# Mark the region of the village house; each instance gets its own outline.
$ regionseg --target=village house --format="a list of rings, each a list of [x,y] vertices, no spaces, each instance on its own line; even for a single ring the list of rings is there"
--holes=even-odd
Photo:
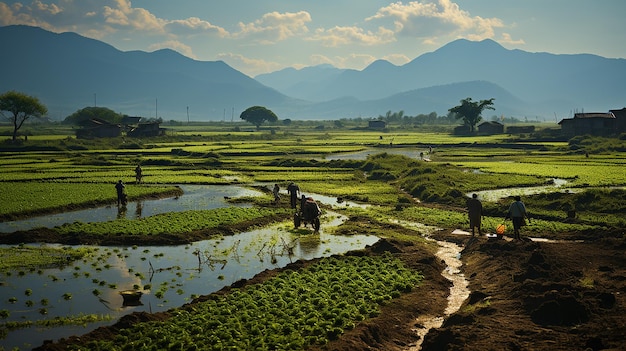
[[[494,121],[487,121],[482,123],[477,127],[479,135],[480,134],[502,134],[504,131],[504,125],[498,122]]]
[[[126,134],[130,137],[146,137],[161,136],[165,134],[165,129],[160,127],[160,122],[150,122],[148,123],[140,123],[135,127],[130,129]]]
[[[583,135],[587,134],[594,135],[611,135],[619,132],[617,120],[613,112],[602,113],[594,112],[592,113],[575,113],[574,117],[561,120],[559,123],[562,133],[568,136]]]
[[[114,124],[109,123],[108,121],[96,118],[92,118],[83,128],[76,130],[76,137],[83,139],[97,138],[114,137],[118,137],[121,135],[122,129],[120,125]]]
[[[369,128],[378,129],[382,129],[386,128],[386,122],[381,120],[372,120],[368,122],[368,126]]]

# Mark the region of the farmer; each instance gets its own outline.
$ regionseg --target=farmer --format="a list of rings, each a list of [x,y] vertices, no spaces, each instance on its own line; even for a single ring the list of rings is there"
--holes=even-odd
[[[470,227],[471,227],[472,236],[476,235],[475,234],[475,229],[477,226],[479,236],[482,235],[481,226],[481,220],[483,215],[482,210],[482,204],[480,200],[478,200],[478,196],[475,192],[473,195],[472,193],[472,198],[468,199],[467,203],[467,207]]]
[[[142,178],[142,169],[140,165],[137,165],[137,167],[135,169],[136,182],[139,183],[141,182]]]
[[[302,215],[304,213],[304,209],[306,205],[306,201],[307,201],[306,197],[303,193],[301,196],[300,203],[300,211]]]
[[[290,195],[290,204],[292,209],[296,208],[297,201],[300,190],[300,188],[293,182],[292,182],[288,185],[287,190]]]
[[[509,210],[505,218],[506,219],[511,218],[514,229],[514,239],[519,240],[521,239],[520,234],[520,227],[526,225],[524,217],[528,219],[530,223],[530,220],[524,204],[521,200],[521,196],[514,196],[514,202],[510,204]]]
[[[277,204],[278,204],[280,200],[280,196],[279,191],[280,193],[280,187],[277,185],[279,184],[274,184],[273,193],[274,199],[274,203]]]
[[[119,180],[117,184],[115,186],[117,194],[117,204],[118,206],[127,204],[126,203],[126,201],[124,192],[125,186],[122,181],[123,180]]]

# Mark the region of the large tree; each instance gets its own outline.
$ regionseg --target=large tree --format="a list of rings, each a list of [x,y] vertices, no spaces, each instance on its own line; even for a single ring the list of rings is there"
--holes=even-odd
[[[487,99],[489,100],[473,101],[468,96],[468,98],[461,100],[461,104],[450,109],[449,108],[449,112],[453,113],[457,119],[463,119],[465,125],[469,126],[471,132],[474,132],[477,124],[482,120],[481,114],[485,109],[496,110],[493,106],[493,102],[495,98]]]
[[[25,121],[32,117],[40,118],[47,114],[47,107],[40,102],[38,98],[27,95],[23,93],[12,90],[0,95],[0,114],[5,118],[11,121],[14,127],[12,139],[13,141],[17,141],[17,131],[21,128]],[[6,117],[5,112],[8,112],[10,115]]]
[[[63,122],[65,124],[72,124],[79,125],[83,126],[89,123],[92,119],[97,118],[106,121],[110,123],[120,123],[122,120],[122,115],[108,108],[104,107],[86,107],[81,109],[66,117]]]
[[[240,118],[246,121],[255,125],[259,129],[261,124],[262,124],[266,121],[272,122],[276,122],[279,118],[272,111],[264,107],[260,106],[252,106],[247,109],[241,113]]]

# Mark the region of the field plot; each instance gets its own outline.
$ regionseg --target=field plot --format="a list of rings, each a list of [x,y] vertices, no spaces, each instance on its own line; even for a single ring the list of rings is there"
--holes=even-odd
[[[551,339],[575,351],[580,344],[595,349],[618,347],[618,335],[626,333],[622,318],[626,301],[617,291],[624,288],[626,273],[623,258],[626,154],[620,150],[620,140],[533,141],[528,135],[453,136],[446,132],[420,132],[417,125],[376,130],[319,127],[311,124],[275,125],[257,130],[243,124],[175,127],[165,137],[150,139],[77,140],[62,134],[30,136],[23,150],[6,147],[0,159],[0,219],[95,206],[117,207],[114,183],[122,178],[134,209],[140,210],[139,200],[181,193],[184,186],[247,187],[261,194],[236,198],[220,194],[219,208],[207,209],[201,198],[167,213],[89,223],[77,221],[62,225],[0,234],[0,242],[53,242],[115,245],[68,253],[65,263],[48,268],[20,245],[2,247],[12,262],[33,261],[31,265],[2,267],[0,288],[11,293],[0,309],[0,336],[12,342],[46,323],[62,323],[55,318],[65,313],[68,324],[89,323],[88,329],[117,323],[96,333],[56,342],[40,349],[134,349],[139,348],[345,350],[387,349],[407,351],[416,341],[416,319],[427,314],[447,321],[424,338],[423,351],[441,349],[441,339],[451,345],[478,345],[471,335],[481,335],[480,344],[486,350],[509,344],[512,349],[548,350]],[[423,236],[462,245],[458,251],[472,294],[452,316],[443,315],[450,286],[441,276],[444,265],[435,255],[440,244]],[[291,208],[285,187],[295,181],[303,194],[318,200],[324,217],[321,231],[293,226],[297,208]],[[521,230],[523,240],[512,241],[512,223],[505,220],[513,194],[521,194],[532,219]],[[479,193],[483,204],[482,235],[470,237],[466,201],[471,192]],[[114,312],[97,318],[59,311],[73,307],[72,302],[109,304]],[[147,306],[116,306],[122,289],[140,291]],[[507,227],[503,241],[484,236],[503,222]],[[83,284],[81,294],[67,292],[67,282]],[[144,178],[137,183],[133,169],[141,164]],[[276,202],[270,192],[274,183],[282,189]],[[499,325],[502,333],[486,333],[489,325]],[[45,286],[55,289],[54,298],[44,296]],[[145,313],[153,308],[159,313],[128,314],[134,308]],[[580,319],[570,321],[566,311],[575,311]],[[549,319],[551,315],[561,316],[566,324]],[[502,267],[493,269],[491,259]],[[580,331],[573,336],[570,325]],[[554,184],[567,184],[565,191]]]

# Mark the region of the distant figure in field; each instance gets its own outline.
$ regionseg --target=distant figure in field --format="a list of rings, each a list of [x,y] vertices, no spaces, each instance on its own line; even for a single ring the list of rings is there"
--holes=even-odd
[[[280,187],[277,185],[279,184],[274,184],[273,193],[274,199],[274,203],[277,204],[278,204],[280,200],[280,196],[279,191],[280,193]]]
[[[290,195],[290,204],[292,209],[296,208],[298,196],[300,192],[300,188],[293,182],[291,182],[287,188],[287,190]]]
[[[122,205],[126,205],[126,195],[124,191],[125,190],[125,186],[122,181],[123,180],[119,180],[116,184],[115,186],[117,194],[117,204],[118,206]]]
[[[521,200],[521,196],[515,196],[514,199],[515,201],[510,205],[509,210],[505,218],[506,219],[511,218],[514,229],[514,239],[519,240],[521,239],[520,234],[520,227],[526,225],[525,219],[526,217],[530,221],[526,208],[524,204]]]
[[[137,165],[137,167],[135,169],[136,182],[139,183],[141,183],[142,179],[142,169],[140,165]]]
[[[478,194],[472,194],[472,198],[468,199],[467,204],[468,215],[469,219],[469,223],[473,237],[475,234],[475,228],[478,228],[478,232],[479,236],[482,235],[481,226],[481,222],[483,214],[482,211],[483,210],[481,201],[478,198]]]
[[[300,201],[300,205],[301,213],[303,212],[306,204],[307,199],[305,195],[303,194],[302,193]]]

